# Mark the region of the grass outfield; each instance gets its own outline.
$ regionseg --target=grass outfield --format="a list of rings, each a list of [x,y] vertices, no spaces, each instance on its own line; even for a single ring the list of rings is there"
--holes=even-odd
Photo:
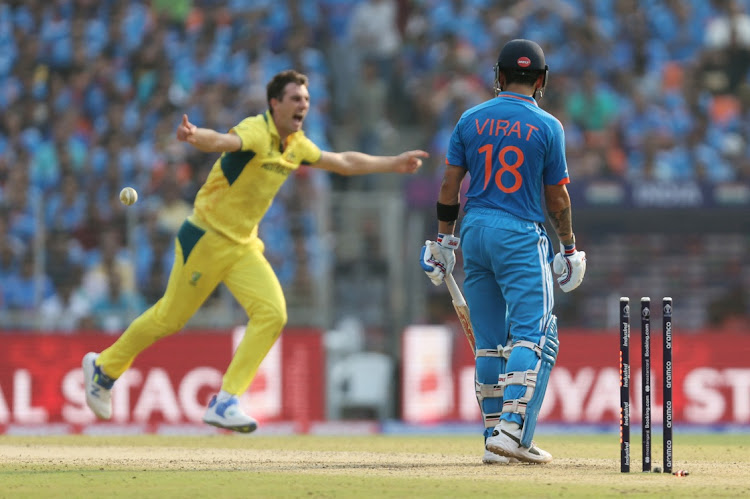
[[[480,496],[527,497],[744,497],[750,496],[750,434],[695,435],[675,435],[675,469],[687,469],[691,474],[686,477],[641,472],[638,434],[633,439],[631,474],[619,473],[619,449],[616,437],[603,435],[540,436],[539,444],[554,455],[553,463],[541,466],[525,465],[490,466],[481,464],[482,446],[477,437],[457,436],[251,436],[227,435],[188,437],[146,435],[115,437],[71,436],[41,437],[0,436],[0,497],[90,497],[212,497],[341,497],[456,498]],[[661,465],[661,440],[654,436],[653,449],[654,465]]]

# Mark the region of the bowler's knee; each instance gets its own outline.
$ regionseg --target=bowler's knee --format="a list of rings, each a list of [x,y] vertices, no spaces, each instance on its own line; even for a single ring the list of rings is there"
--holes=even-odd
[[[150,316],[152,324],[157,331],[159,337],[163,337],[175,333],[183,328],[190,318],[190,315],[184,313],[177,307],[173,307],[167,306],[162,298],[147,311],[143,314]]]
[[[262,325],[269,335],[272,335],[274,340],[279,337],[285,325],[287,324],[288,318],[286,307],[282,305],[265,304],[254,307],[252,311],[248,311],[248,315],[251,323],[255,322],[256,326]]]

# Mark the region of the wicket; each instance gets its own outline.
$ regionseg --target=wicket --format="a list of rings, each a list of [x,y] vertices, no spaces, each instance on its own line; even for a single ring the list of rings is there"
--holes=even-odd
[[[630,407],[629,402],[630,396],[629,392],[630,386],[629,340],[630,334],[629,299],[624,297],[620,299],[620,357],[619,368],[620,390],[620,456],[621,472],[625,473],[630,471]]]
[[[642,297],[641,302],[641,399],[642,416],[641,420],[642,424],[642,472],[651,472],[651,381],[650,377],[651,369],[651,340],[650,317],[650,297]]]
[[[672,358],[672,297],[665,297],[663,300],[663,405],[663,468],[665,473],[672,473],[673,461],[672,455],[673,449],[673,413],[672,390],[673,369]]]
[[[631,373],[630,362],[630,301],[628,297],[620,297],[619,351],[620,407],[620,466],[623,473],[630,471],[630,378]],[[673,414],[672,391],[673,368],[672,353],[673,338],[672,321],[672,297],[664,297],[662,303],[663,333],[663,473],[671,473],[673,465]],[[642,297],[641,302],[641,351],[642,465],[642,472],[650,472],[652,464],[651,455],[651,352],[651,301],[649,297]]]

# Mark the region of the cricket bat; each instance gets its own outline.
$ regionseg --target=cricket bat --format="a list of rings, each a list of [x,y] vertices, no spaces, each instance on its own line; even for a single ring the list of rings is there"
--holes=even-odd
[[[470,319],[470,312],[467,304],[452,274],[447,274],[445,277],[445,281],[451,296],[453,305],[465,334],[473,353],[476,353],[475,343],[475,339]]]

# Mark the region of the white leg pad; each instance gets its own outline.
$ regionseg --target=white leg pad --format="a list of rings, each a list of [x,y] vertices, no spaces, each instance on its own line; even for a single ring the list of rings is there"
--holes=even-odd
[[[485,428],[494,428],[499,422],[501,413],[485,413],[482,402],[486,398],[498,398],[502,399],[503,393],[503,387],[499,384],[490,384],[478,382],[475,374],[475,390],[476,396],[484,422]],[[476,357],[491,357],[500,358],[503,365],[503,367],[510,353],[510,348],[505,353],[505,349],[499,345],[497,349],[477,349],[476,353]]]

